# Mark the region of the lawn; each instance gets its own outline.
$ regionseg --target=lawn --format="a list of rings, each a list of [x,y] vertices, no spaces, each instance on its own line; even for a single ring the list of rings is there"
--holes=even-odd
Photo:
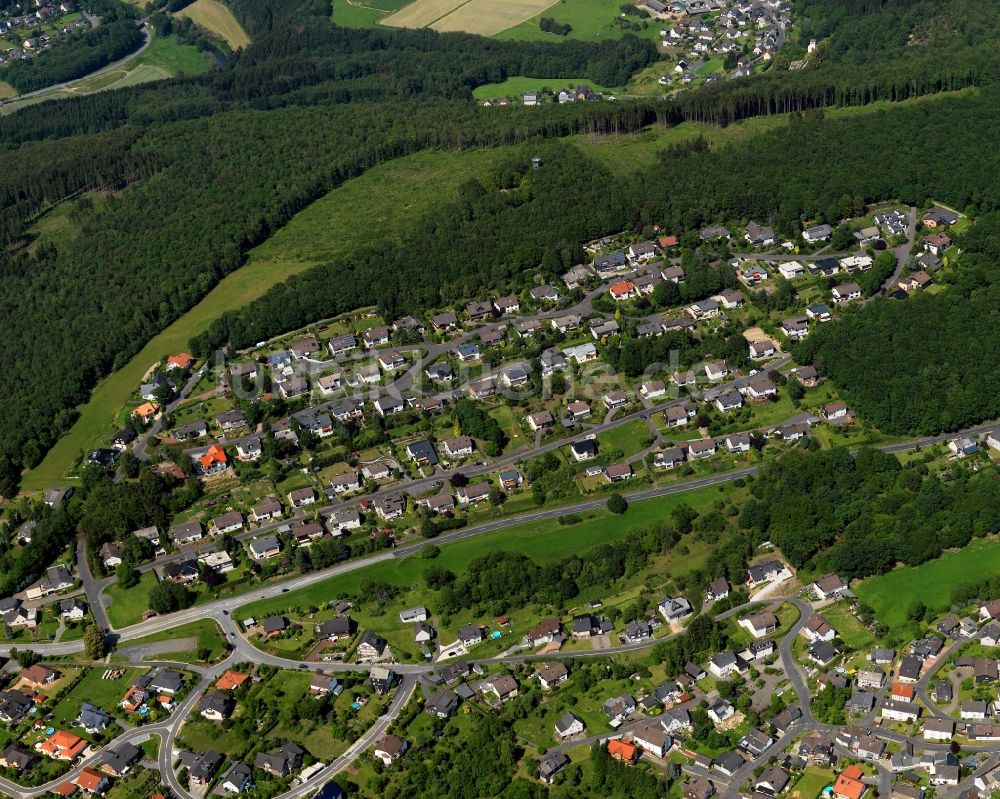
[[[188,17],[201,27],[219,36],[227,42],[233,50],[245,47],[250,44],[250,39],[230,10],[220,0],[195,0],[195,2],[178,12],[177,16]]]
[[[847,646],[856,651],[866,650],[877,642],[875,638],[850,611],[849,605],[845,603],[840,603],[824,608],[820,612],[830,623]]]
[[[557,92],[565,88],[574,88],[579,85],[584,85],[597,92],[611,94],[621,90],[601,86],[589,80],[577,78],[537,78],[525,76],[513,76],[500,83],[483,84],[473,90],[474,98],[481,99],[505,96],[518,99],[526,92],[547,89]]]
[[[52,711],[52,726],[65,729],[72,725],[79,714],[81,706],[85,701],[107,710],[113,708],[121,699],[134,679],[145,671],[141,669],[125,669],[123,677],[113,680],[103,680],[106,667],[96,667],[87,670],[83,678],[66,694],[62,697]]]
[[[0,99],[4,99],[16,96],[17,92],[13,86],[6,82],[0,81]]]
[[[802,778],[796,783],[790,794],[790,799],[816,799],[824,788],[833,784],[835,778],[832,770],[809,766],[804,770]]]
[[[619,450],[625,457],[633,455],[650,444],[652,436],[645,422],[641,418],[600,433],[597,439],[601,454]]]
[[[461,574],[474,559],[498,550],[513,549],[540,563],[550,563],[568,555],[623,536],[628,530],[657,523],[674,508],[685,503],[698,510],[708,507],[720,494],[714,487],[633,503],[624,515],[616,516],[605,510],[595,511],[579,524],[568,526],[560,525],[556,519],[525,523],[442,546],[435,564]],[[339,595],[355,594],[362,580],[382,581],[399,586],[409,586],[421,579],[428,562],[416,555],[405,558],[396,558],[334,577],[278,597],[251,603],[241,608],[237,618],[260,617],[295,607],[322,604]]]
[[[976,539],[959,551],[947,552],[940,557],[915,567],[901,567],[886,574],[865,579],[854,589],[860,600],[873,608],[879,621],[892,629],[907,624],[906,610],[914,601],[921,601],[932,611],[943,611],[949,609],[952,588],[973,579],[978,575],[994,573],[1000,568],[1000,538],[993,537],[989,539]]]
[[[141,573],[140,582],[129,589],[121,589],[116,582],[105,589],[105,596],[112,601],[107,609],[109,619],[113,627],[119,628],[131,625],[140,621],[144,612],[149,608],[148,597],[150,591],[157,583],[155,574],[151,571]]]

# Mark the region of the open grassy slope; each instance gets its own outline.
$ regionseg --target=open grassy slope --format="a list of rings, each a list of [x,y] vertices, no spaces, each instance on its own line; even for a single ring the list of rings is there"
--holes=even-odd
[[[225,40],[233,50],[248,46],[251,42],[249,37],[228,7],[218,0],[195,0],[195,2],[178,12],[177,16],[190,18],[198,25]]]

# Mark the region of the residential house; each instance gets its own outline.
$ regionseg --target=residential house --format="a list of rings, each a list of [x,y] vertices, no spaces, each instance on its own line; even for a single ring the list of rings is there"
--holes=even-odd
[[[585,727],[584,722],[570,711],[566,711],[562,717],[555,724],[555,729],[554,736],[556,740],[563,741],[585,734]]]
[[[715,724],[719,724],[723,723],[736,714],[736,710],[730,703],[720,698],[709,704],[707,711],[708,716]]]
[[[553,641],[561,637],[561,626],[558,620],[554,618],[548,618],[543,620],[524,635],[524,643],[534,647],[538,647]]]
[[[705,439],[700,439],[692,440],[687,443],[688,449],[688,460],[697,460],[711,456],[716,454],[717,450],[716,442],[710,437]]]
[[[277,556],[280,552],[281,547],[280,541],[275,534],[269,534],[250,541],[248,545],[252,557],[258,560],[266,560]]]
[[[747,225],[744,237],[751,247],[760,247],[773,245],[775,241],[775,234],[773,228],[766,226],[762,226],[751,220]]]
[[[542,690],[547,691],[568,679],[569,672],[565,665],[559,662],[547,664],[536,672],[534,676],[538,678]]]
[[[268,752],[261,752],[256,755],[254,766],[272,775],[280,778],[288,776],[302,765],[304,750],[294,743],[286,743],[281,746]]]
[[[484,693],[491,693],[495,696],[497,701],[502,703],[517,697],[518,693],[518,683],[512,675],[504,673],[487,679],[483,684]]]
[[[749,355],[752,360],[760,360],[772,357],[776,352],[774,345],[768,338],[767,340],[751,341],[749,345]]]
[[[241,513],[234,510],[213,519],[212,526],[215,534],[225,534],[238,532],[243,530],[244,526],[244,520]]]
[[[604,470],[604,475],[606,480],[611,483],[621,482],[630,479],[633,475],[633,471],[631,466],[628,462],[624,462],[607,466]]]
[[[668,623],[673,623],[691,614],[693,611],[689,601],[683,596],[671,597],[663,597],[658,606],[658,611]]]
[[[658,758],[664,758],[673,746],[673,741],[660,726],[649,724],[632,731],[632,741],[646,752]]]
[[[272,496],[267,496],[260,501],[251,511],[251,517],[255,522],[260,523],[281,517],[283,511],[280,502]]]
[[[655,468],[671,469],[683,463],[685,459],[683,451],[680,447],[671,447],[658,452],[654,456],[654,460],[653,464]]]
[[[802,232],[802,236],[805,241],[812,244],[828,240],[832,235],[833,230],[831,226],[827,224],[822,224],[807,228]]]
[[[350,639],[352,627],[352,622],[350,617],[346,615],[340,615],[323,622],[316,627],[317,636],[320,640],[337,641]]]
[[[357,648],[358,661],[370,661],[382,659],[386,657],[389,650],[388,642],[382,637],[371,631],[366,631],[362,636]]]
[[[862,297],[862,291],[859,285],[855,283],[847,283],[835,286],[832,288],[832,295],[835,301],[839,303],[844,303],[859,299]]]
[[[201,716],[211,721],[223,721],[231,717],[236,705],[235,701],[228,693],[213,689],[206,693],[199,702],[198,711]]]
[[[570,443],[570,450],[573,457],[576,462],[586,461],[595,458],[597,454],[597,446],[594,440],[585,439],[585,440],[573,442]]]
[[[538,776],[541,781],[547,784],[552,784],[557,773],[567,766],[570,762],[567,756],[561,752],[550,752],[539,758],[538,765]]]
[[[227,770],[220,779],[220,787],[225,791],[232,793],[239,794],[244,792],[250,788],[252,776],[252,770],[247,764],[240,762],[235,762]]]
[[[821,410],[821,416],[828,421],[842,420],[848,418],[848,409],[846,403],[842,401],[835,401],[825,405]]]
[[[837,777],[832,790],[832,799],[861,799],[868,792],[868,787],[863,781],[864,774],[859,766],[851,764]]]
[[[724,413],[728,413],[732,411],[737,410],[743,405],[743,400],[739,391],[733,390],[724,393],[718,396],[714,403],[720,412]]]
[[[775,613],[768,611],[757,612],[739,619],[738,624],[749,632],[755,638],[761,638],[777,630],[779,623]]]
[[[287,496],[289,503],[292,508],[298,508],[314,504],[317,500],[317,495],[315,491],[312,487],[306,487],[289,492]]]

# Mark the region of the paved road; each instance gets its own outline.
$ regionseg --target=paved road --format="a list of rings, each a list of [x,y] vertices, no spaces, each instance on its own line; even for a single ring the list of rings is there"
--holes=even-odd
[[[79,535],[77,540],[76,557],[76,567],[83,586],[94,622],[102,629],[110,629],[110,624],[105,606],[101,599],[101,587],[93,576],[90,567],[85,536]]]
[[[907,221],[907,242],[893,249],[896,260],[896,268],[890,277],[886,280],[878,294],[883,295],[890,293],[896,289],[900,275],[908,259],[914,243],[916,234],[916,216],[917,210],[914,206],[908,210]]]

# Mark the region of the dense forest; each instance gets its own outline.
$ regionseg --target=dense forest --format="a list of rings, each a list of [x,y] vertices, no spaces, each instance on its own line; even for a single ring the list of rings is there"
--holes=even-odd
[[[826,452],[791,452],[785,457],[766,466],[751,488],[752,499],[740,511],[739,526],[751,536],[750,543],[771,540],[797,569],[807,564],[818,570],[833,569],[848,579],[887,572],[898,563],[917,565],[941,554],[942,550],[965,546],[972,538],[1000,532],[1000,472],[990,464],[978,472],[959,466],[939,475],[930,473],[920,461],[903,467],[895,456],[865,449],[853,457],[847,450],[839,449]]]
[[[721,218],[763,217],[781,231],[793,230],[804,217],[830,219],[861,201],[898,197],[917,202],[932,196],[964,209],[997,209],[997,152],[981,145],[1000,134],[992,78],[996,59],[995,0],[959,0],[945,4],[807,2],[803,11],[824,41],[822,58],[802,71],[772,70],[765,75],[685,93],[669,103],[592,104],[541,109],[480,109],[468,102],[474,87],[512,75],[577,76],[616,86],[657,58],[652,44],[627,35],[616,42],[504,42],[430,31],[357,30],[332,26],[325,0],[231,0],[233,9],[254,41],[222,71],[30,107],[0,120],[0,213],[0,240],[12,244],[0,254],[0,337],[13,353],[2,380],[0,473],[35,463],[74,419],[74,408],[97,382],[243,262],[246,252],[324,192],[376,163],[424,148],[491,146],[531,140],[546,157],[546,169],[528,176],[523,158],[488,185],[471,185],[425,236],[407,235],[409,249],[379,244],[369,256],[310,270],[243,312],[230,315],[196,342],[201,351],[227,341],[245,343],[359,305],[378,303],[388,312],[417,310],[515,279],[529,269],[553,275],[575,257],[583,240],[624,229],[647,230],[654,222],[684,231]],[[579,132],[633,132],[647,125],[702,119],[722,122],[757,114],[905,97],[970,85],[984,87],[959,97],[833,120],[806,112],[781,131],[721,149],[698,142],[671,149],[655,169],[616,178],[568,146],[540,142]],[[73,208],[75,236],[29,244],[28,226],[41,210],[76,193],[97,190],[114,194]],[[885,58],[874,36],[844,35],[842,30],[903,27],[920,42]],[[411,269],[413,262],[436,263],[436,270]]]

